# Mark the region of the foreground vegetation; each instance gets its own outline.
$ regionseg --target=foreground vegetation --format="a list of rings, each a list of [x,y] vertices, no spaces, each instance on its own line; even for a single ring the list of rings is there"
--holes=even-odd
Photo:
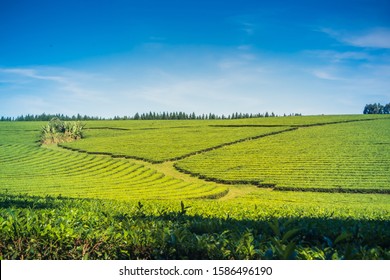
[[[218,120],[152,121],[87,121],[83,139],[69,143],[40,145],[40,129],[46,123],[34,122],[0,122],[0,258],[9,259],[390,259],[390,243],[389,148],[389,117],[376,115],[327,116]]]
[[[0,195],[0,256],[4,259],[371,259],[390,259],[388,229],[390,225],[388,212],[367,213],[358,220],[347,217],[339,210],[324,215],[315,208],[308,212],[291,211],[291,209],[263,208],[261,204],[249,211],[234,203],[225,205],[220,202],[201,201],[179,202],[165,201],[128,202],[70,199],[62,198]]]

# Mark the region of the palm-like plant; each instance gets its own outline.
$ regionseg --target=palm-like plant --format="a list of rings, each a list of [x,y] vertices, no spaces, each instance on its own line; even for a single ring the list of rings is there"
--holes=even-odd
[[[64,122],[57,118],[53,118],[49,123],[42,127],[41,142],[45,144],[55,144],[63,142],[68,142],[76,140],[83,138],[83,129],[85,125],[78,121],[70,122]]]

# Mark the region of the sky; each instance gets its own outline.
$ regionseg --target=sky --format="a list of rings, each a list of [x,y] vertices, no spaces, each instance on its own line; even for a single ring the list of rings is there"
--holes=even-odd
[[[104,117],[131,116],[138,112],[173,112],[229,114],[236,112],[253,113],[273,112],[279,114],[300,113],[306,115],[329,114],[360,114],[367,103],[390,103],[390,1],[386,0],[269,1],[253,0],[230,1],[176,0],[108,0],[57,0],[0,0],[0,115],[13,117],[29,114],[78,114]]]

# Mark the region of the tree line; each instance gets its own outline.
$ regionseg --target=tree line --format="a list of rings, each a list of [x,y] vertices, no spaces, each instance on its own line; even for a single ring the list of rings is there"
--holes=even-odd
[[[37,115],[33,115],[29,114],[25,115],[21,115],[16,117],[7,117],[1,116],[0,121],[49,121],[56,118],[65,121],[76,121],[97,120],[103,120],[106,118],[96,117],[91,116],[76,114],[78,115],[69,116],[62,114],[48,114],[42,113],[44,114]]]
[[[379,103],[376,103],[372,104],[366,104],[363,111],[363,114],[390,114],[390,103],[386,104],[387,105],[382,105]]]
[[[7,117],[1,116],[0,121],[49,121],[55,118],[65,121],[77,121],[100,120],[204,120],[211,119],[209,120],[220,119],[239,119],[250,118],[273,117],[277,117],[279,116],[272,112],[270,113],[267,112],[263,114],[259,113],[256,114],[242,113],[235,112],[230,115],[219,115],[211,113],[207,114],[196,115],[195,113],[175,112],[150,112],[148,113],[136,114],[132,116],[116,116],[112,118],[104,118],[100,117],[83,115],[77,114],[78,115],[69,116],[62,114],[48,114],[32,115],[28,114],[15,117]],[[296,114],[289,114],[289,116],[301,116],[301,114],[294,113]],[[285,113],[283,116],[287,116]]]

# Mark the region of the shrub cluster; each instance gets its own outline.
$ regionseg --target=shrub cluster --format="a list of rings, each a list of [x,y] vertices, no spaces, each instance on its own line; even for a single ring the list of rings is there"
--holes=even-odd
[[[41,143],[46,144],[55,144],[65,142],[69,142],[77,140],[83,138],[83,129],[85,125],[78,121],[69,121],[65,122],[57,118],[52,118],[48,124],[42,127],[41,136]]]

